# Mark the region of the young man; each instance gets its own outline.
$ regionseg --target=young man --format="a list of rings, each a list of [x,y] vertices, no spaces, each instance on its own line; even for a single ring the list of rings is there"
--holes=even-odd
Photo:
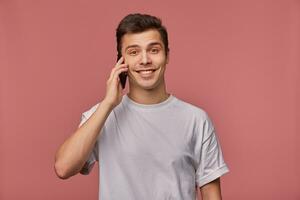
[[[99,200],[115,200],[119,199],[134,200],[165,200],[169,199],[178,200],[194,200],[196,196],[196,190],[199,186],[203,200],[221,200],[220,176],[230,171],[224,161],[219,143],[212,122],[204,110],[181,100],[166,91],[164,74],[169,58],[168,38],[166,29],[157,17],[144,14],[130,14],[121,21],[116,31],[118,53],[122,56],[113,68],[107,81],[106,94],[103,100],[83,113],[81,122],[75,133],[65,141],[56,153],[55,166],[56,173],[61,179],[66,179],[78,173],[89,174],[95,162],[99,160],[99,176],[100,180],[99,193]],[[129,90],[128,94],[123,95],[119,75],[123,72],[128,74]]]

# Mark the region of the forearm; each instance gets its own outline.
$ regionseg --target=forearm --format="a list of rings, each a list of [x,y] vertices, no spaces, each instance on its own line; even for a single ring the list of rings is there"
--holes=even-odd
[[[82,125],[64,142],[58,150],[55,156],[55,171],[59,177],[65,179],[76,174],[80,171],[92,150],[96,142],[98,136],[108,116],[112,109],[112,106],[103,101],[99,105],[97,109],[91,117]]]

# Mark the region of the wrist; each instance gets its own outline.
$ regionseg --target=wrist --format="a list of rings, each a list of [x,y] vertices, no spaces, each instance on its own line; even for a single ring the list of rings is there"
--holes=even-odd
[[[105,107],[107,109],[111,111],[114,107],[114,105],[105,99],[103,99],[103,101],[99,104],[103,106],[100,107]]]

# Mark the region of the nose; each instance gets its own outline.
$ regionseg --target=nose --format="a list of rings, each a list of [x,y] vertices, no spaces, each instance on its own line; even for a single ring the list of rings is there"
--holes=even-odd
[[[147,52],[143,51],[142,54],[142,56],[140,64],[146,65],[150,63],[151,63],[151,59],[148,57]]]

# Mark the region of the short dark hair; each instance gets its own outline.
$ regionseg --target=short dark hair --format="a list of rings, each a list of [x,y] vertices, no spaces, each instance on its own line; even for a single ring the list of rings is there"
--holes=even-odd
[[[146,14],[134,13],[126,16],[121,20],[116,30],[117,48],[118,55],[118,59],[122,56],[121,51],[122,47],[121,45],[123,36],[128,33],[138,33],[151,29],[156,29],[160,34],[165,50],[165,55],[167,56],[169,52],[168,41],[168,34],[166,28],[163,26],[160,18]]]

